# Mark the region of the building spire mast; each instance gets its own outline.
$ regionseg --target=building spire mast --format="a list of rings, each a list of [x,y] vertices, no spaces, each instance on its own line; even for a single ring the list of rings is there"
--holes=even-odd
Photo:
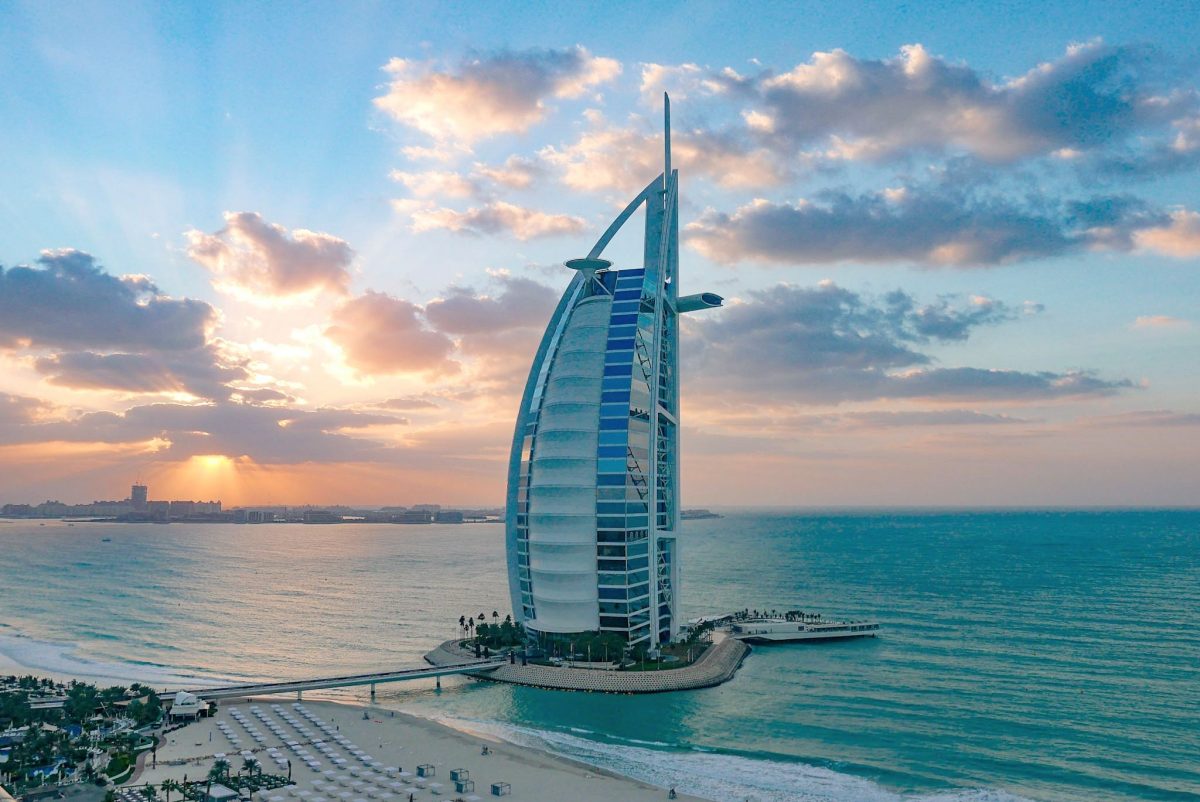
[[[671,141],[670,118],[670,103],[668,94],[664,91],[664,156],[665,160],[664,181],[664,190],[669,182],[672,169],[671,164]]]

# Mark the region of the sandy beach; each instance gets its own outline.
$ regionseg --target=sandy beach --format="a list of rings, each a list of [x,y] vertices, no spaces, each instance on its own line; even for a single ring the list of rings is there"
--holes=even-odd
[[[243,766],[242,750],[251,750],[268,773],[286,773],[287,769],[274,764],[269,748],[291,762],[295,787],[271,793],[292,802],[407,802],[411,793],[414,800],[469,800],[492,798],[491,785],[497,782],[509,783],[513,802],[608,801],[648,802],[668,799],[668,791],[550,754],[450,728],[439,723],[384,708],[304,701],[303,706],[317,721],[304,717],[292,698],[273,698],[222,703],[217,715],[167,734],[158,750],[157,768],[147,767],[132,784],[160,783],[166,778],[195,780],[206,776],[218,754],[224,754],[234,774]],[[450,772],[465,768],[476,789],[457,793]],[[427,778],[416,777],[418,765],[432,765],[435,775]],[[319,765],[309,767],[296,750],[304,748]],[[311,732],[306,735],[286,719],[285,713]],[[332,738],[320,729],[320,723],[334,727]],[[313,742],[322,740],[333,755],[321,751]],[[246,725],[261,733],[262,743],[254,739]],[[704,802],[681,793],[678,799]],[[267,727],[268,722],[282,730],[278,734]],[[354,756],[353,749],[360,749],[365,756]],[[337,737],[348,739],[350,744],[338,743]],[[242,714],[241,722],[232,712],[236,710]],[[366,765],[363,757],[377,762]]]

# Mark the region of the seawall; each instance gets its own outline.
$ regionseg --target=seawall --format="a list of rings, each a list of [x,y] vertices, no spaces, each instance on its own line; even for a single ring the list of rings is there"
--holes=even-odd
[[[681,668],[650,671],[619,671],[532,665],[506,664],[492,671],[468,674],[474,678],[552,689],[630,694],[669,692],[714,686],[731,679],[750,649],[740,641],[728,638],[713,645],[696,662]],[[425,660],[433,665],[460,663],[474,658],[474,653],[461,647],[461,641],[450,640],[425,655]]]

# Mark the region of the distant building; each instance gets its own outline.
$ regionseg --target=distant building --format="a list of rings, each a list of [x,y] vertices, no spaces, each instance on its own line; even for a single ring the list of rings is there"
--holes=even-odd
[[[310,509],[305,511],[303,515],[303,522],[306,524],[321,524],[340,523],[343,517],[327,510],[314,510]]]
[[[148,501],[146,507],[146,512],[151,520],[163,522],[170,520],[170,502],[164,501]]]
[[[130,501],[134,512],[143,512],[146,510],[148,497],[148,486],[141,484],[133,484],[131,490]]]
[[[169,503],[169,513],[171,518],[183,518],[194,514],[195,510],[195,501],[174,500]]]
[[[428,524],[432,522],[433,516],[429,511],[409,510],[408,511],[392,514],[389,519],[392,523],[411,524]]]
[[[461,511],[453,510],[447,510],[443,511],[439,510],[434,515],[434,523],[462,524],[464,520],[464,516]]]
[[[179,691],[175,696],[168,712],[169,720],[192,719],[199,718],[202,710],[207,707],[199,697],[186,691]]]
[[[410,509],[414,511],[436,512],[442,509],[440,504],[415,504]]]

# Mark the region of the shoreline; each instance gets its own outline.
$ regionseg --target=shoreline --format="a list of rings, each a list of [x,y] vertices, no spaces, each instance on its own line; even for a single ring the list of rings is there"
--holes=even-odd
[[[321,699],[301,702],[305,708],[338,728],[338,733],[347,737],[387,765],[410,770],[423,763],[435,765],[437,774],[432,780],[450,786],[450,770],[465,767],[479,787],[473,792],[456,793],[451,789],[438,789],[448,801],[471,794],[488,797],[491,782],[510,782],[514,801],[555,802],[562,799],[643,802],[668,799],[667,789],[573,758],[466,728],[462,728],[383,705],[370,705]],[[231,744],[217,728],[217,721],[226,721],[237,733],[241,728],[229,713],[236,708],[252,719],[250,708],[252,704],[278,722],[281,714],[270,706],[279,705],[283,712],[294,713],[294,698],[273,696],[222,702],[216,715],[167,734],[158,749],[158,767],[142,769],[134,784],[159,783],[168,777],[179,781],[186,774],[192,779],[205,775],[218,753],[225,753],[237,769],[240,765],[240,745]],[[293,758],[293,777],[301,791],[324,777]],[[266,745],[253,749],[259,755],[268,745],[286,750],[282,740],[269,734]],[[686,802],[712,802],[705,798],[679,793],[677,798]],[[282,724],[290,736],[296,737],[289,724]],[[264,769],[272,774],[279,770],[268,764]],[[480,754],[484,743],[491,754]],[[419,799],[431,798],[419,792]]]

